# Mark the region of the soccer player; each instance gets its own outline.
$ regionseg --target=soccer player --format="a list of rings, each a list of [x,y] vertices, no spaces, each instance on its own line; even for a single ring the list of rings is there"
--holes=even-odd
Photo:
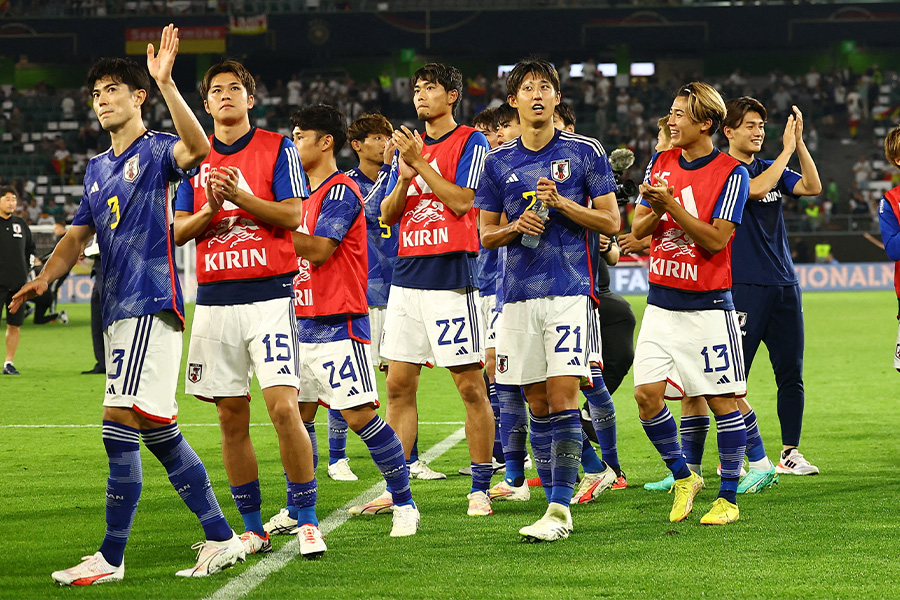
[[[198,292],[188,354],[185,392],[216,404],[220,424],[224,466],[230,482],[232,495],[244,522],[245,532],[241,537],[248,554],[271,552],[271,542],[261,520],[261,496],[256,456],[249,433],[250,413],[249,392],[252,375],[256,373],[267,409],[277,434],[288,490],[298,514],[300,555],[311,560],[326,552],[315,511],[317,489],[310,436],[302,424],[298,407],[298,354],[292,298],[292,280],[298,269],[290,232],[301,224],[303,198],[307,196],[306,182],[295,146],[281,134],[251,127],[248,114],[254,103],[255,79],[238,61],[227,60],[212,66],[201,79],[200,90],[206,110],[214,120],[214,134],[209,138],[212,148],[199,173],[179,188],[175,208],[175,242],[180,245],[196,239]]]
[[[483,134],[487,140],[491,149],[497,147],[500,143],[498,136],[498,124],[496,118],[496,111],[492,108],[487,108],[474,116],[472,120],[472,126]]]
[[[481,211],[481,239],[486,248],[506,247],[503,280],[503,311],[497,334],[497,383],[523,386],[531,413],[531,444],[548,503],[545,516],[519,532],[528,541],[552,541],[568,537],[572,529],[570,505],[579,467],[583,433],[579,422],[578,395],[581,378],[590,376],[588,350],[596,345],[598,335],[587,244],[589,230],[612,236],[620,226],[613,174],[604,150],[596,140],[553,128],[554,109],[560,100],[559,75],[551,63],[533,58],[518,62],[506,80],[509,104],[518,111],[522,134],[517,141],[504,144],[488,155],[475,204]],[[504,225],[501,220],[504,213],[510,221]],[[549,215],[542,219],[536,209]]]
[[[882,241],[888,257],[895,262],[894,279],[895,290],[900,304],[900,185],[888,191],[881,199],[879,205],[879,222]],[[889,163],[900,169],[900,126],[892,129],[887,135],[884,142],[885,156]],[[894,368],[900,373],[900,329],[898,333],[893,362]],[[898,309],[898,321],[900,321],[900,309]]]
[[[420,516],[411,495],[403,447],[395,432],[376,413],[378,398],[370,347],[368,306],[366,295],[368,273],[366,224],[362,195],[352,179],[337,169],[336,156],[347,140],[347,125],[344,115],[335,107],[319,105],[305,108],[292,115],[294,142],[310,181],[311,195],[304,207],[304,226],[293,234],[294,246],[300,261],[300,271],[295,280],[297,326],[301,355],[301,411],[306,422],[313,422],[318,400],[339,411],[351,429],[362,439],[385,480],[393,501],[393,526],[390,537],[410,536],[417,532]]]
[[[130,60],[102,59],[91,67],[86,81],[100,125],[111,134],[112,148],[90,160],[85,171],[83,197],[71,226],[36,279],[26,285],[13,297],[12,310],[17,310],[24,301],[46,291],[49,284],[70,270],[95,232],[103,259],[102,313],[105,330],[107,382],[104,400],[102,438],[110,462],[106,491],[106,535],[98,551],[70,569],[54,572],[51,577],[62,585],[86,585],[121,580],[124,575],[124,551],[139,500],[143,481],[139,443],[140,439],[165,467],[171,483],[200,521],[207,540],[200,544],[196,567],[176,572],[176,576],[201,577],[215,573],[245,559],[245,549],[223,516],[202,462],[181,434],[175,421],[178,409],[175,394],[181,359],[183,320],[183,300],[174,257],[169,198],[183,177],[192,176],[209,151],[206,135],[170,77],[178,47],[178,30],[171,24],[163,29],[158,55],[148,43],[146,64],[166,103],[179,136],[145,130],[140,114],[151,83],[145,71]]]
[[[417,70],[411,79],[414,90],[413,101],[419,118],[426,123],[423,136],[404,127],[394,131],[392,139],[400,154],[398,186],[382,201],[382,218],[387,226],[399,222],[400,244],[386,311],[381,353],[388,359],[387,391],[388,395],[387,419],[402,441],[408,456],[417,431],[416,393],[422,364],[448,367],[466,408],[466,429],[472,468],[472,484],[467,513],[475,517],[492,514],[488,490],[492,473],[493,418],[482,374],[483,345],[475,284],[475,260],[478,250],[478,235],[473,201],[488,143],[483,134],[471,127],[457,124],[453,116],[460,99],[463,78],[457,68],[432,62]]]
[[[495,109],[495,118],[498,124],[497,135],[498,145],[504,144],[519,137],[521,133],[521,128],[519,114],[509,103],[505,103]]]
[[[741,328],[745,367],[748,375],[760,342],[765,343],[774,372],[777,388],[777,404],[783,443],[781,458],[774,472],[795,475],[815,475],[820,471],[799,452],[805,398],[802,374],[803,366],[804,334],[801,290],[794,270],[783,217],[782,196],[816,196],[823,190],[816,166],[803,139],[803,115],[795,105],[785,130],[783,150],[773,162],[756,158],[765,138],[766,108],[756,99],[745,96],[729,100],[723,131],[729,142],[729,154],[745,165],[751,177],[749,201],[745,208],[742,225],[737,231],[732,245],[733,297]],[[748,490],[772,481],[775,476],[762,447],[755,412],[744,402],[740,403],[748,428],[748,456],[750,468],[740,487]],[[794,151],[799,159],[801,174],[786,167]]]
[[[620,466],[617,449],[616,416],[612,396],[633,362],[633,333],[636,321],[628,302],[609,290],[609,267],[618,263],[619,249],[615,237],[609,237],[590,231],[589,240],[591,270],[594,275],[596,297],[598,301],[596,309],[600,332],[598,340],[602,348],[591,359],[591,385],[581,389],[586,401],[580,416],[586,438],[583,442],[582,463],[586,473],[573,498],[573,503],[585,503],[595,500],[605,489],[623,489],[627,487],[627,480]],[[554,127],[574,134],[576,121],[575,113],[567,103],[561,102],[554,111]],[[603,462],[599,458],[590,443],[591,436],[600,445]]]
[[[0,313],[6,306],[6,317],[7,323],[5,340],[6,348],[5,360],[2,375],[20,375],[13,362],[20,338],[20,329],[25,317],[24,311],[10,312],[10,305],[14,293],[26,283],[36,251],[34,241],[30,229],[24,220],[14,214],[17,206],[17,195],[12,187],[5,186],[0,189]]]
[[[669,521],[684,521],[692,510],[694,498],[702,486],[702,478],[688,468],[678,441],[678,428],[664,401],[668,375],[675,372],[686,396],[703,396],[716,418],[722,475],[720,491],[712,509],[700,521],[704,524],[726,524],[739,519],[736,491],[748,433],[734,395],[746,392],[745,371],[731,292],[730,242],[747,198],[749,179],[746,169],[737,160],[715,149],[711,137],[727,115],[724,103],[716,89],[699,81],[682,86],[674,98],[668,121],[673,149],[655,154],[649,163],[631,230],[638,240],[652,233],[650,264],[650,291],[636,347],[634,369],[635,395],[643,428],[674,476],[675,497]]]

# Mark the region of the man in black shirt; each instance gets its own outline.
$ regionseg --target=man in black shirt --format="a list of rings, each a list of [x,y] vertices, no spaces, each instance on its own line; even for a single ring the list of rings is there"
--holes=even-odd
[[[19,343],[20,327],[24,321],[24,311],[10,314],[9,304],[13,296],[26,282],[35,252],[35,245],[29,228],[23,219],[14,215],[17,204],[17,196],[12,187],[0,187],[0,312],[5,305],[7,322],[6,337],[6,355],[2,375],[20,375],[13,363],[15,353]]]

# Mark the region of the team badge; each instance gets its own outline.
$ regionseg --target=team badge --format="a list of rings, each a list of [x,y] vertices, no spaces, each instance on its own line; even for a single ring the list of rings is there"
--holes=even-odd
[[[508,370],[508,356],[499,354],[497,356],[497,371],[500,373],[506,373]]]
[[[748,313],[744,312],[736,311],[739,326],[742,330],[745,328],[747,321]]]
[[[898,359],[900,359],[900,344],[897,344],[895,352],[895,357]]]
[[[15,237],[21,237],[22,235],[22,229],[21,224],[17,223],[12,223],[12,230]]]
[[[564,182],[571,176],[570,159],[562,159],[560,160],[551,161],[551,174],[553,179],[559,182]]]
[[[188,370],[188,377],[189,381],[193,383],[197,383],[201,380],[202,376],[202,371],[203,365],[196,363],[190,363]]]
[[[135,155],[126,162],[124,166],[123,173],[124,180],[129,183],[135,181],[140,172],[139,155]]]

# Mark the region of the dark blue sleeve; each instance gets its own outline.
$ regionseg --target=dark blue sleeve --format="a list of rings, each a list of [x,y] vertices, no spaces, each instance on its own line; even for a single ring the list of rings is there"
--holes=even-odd
[[[479,209],[491,212],[500,213],[504,212],[502,192],[496,178],[495,173],[497,161],[496,157],[492,154],[485,158],[482,176],[480,178],[476,192],[474,202],[474,206]]]
[[[307,198],[309,188],[306,176],[301,164],[299,154],[296,148],[290,140],[283,138],[281,147],[274,171],[272,189],[276,201],[281,201],[288,198]]]
[[[744,207],[748,198],[749,190],[749,173],[744,165],[739,165],[734,169],[723,187],[714,209],[712,217],[726,220],[740,224]]]
[[[192,185],[190,179],[182,179],[176,191],[174,206],[174,210],[194,213],[194,190]]]
[[[87,185],[88,180],[89,182],[90,164],[86,170],[84,179],[85,183],[82,198],[80,203],[73,218],[72,225],[84,225],[95,228],[95,224],[91,210]]]
[[[153,137],[154,145],[159,144],[163,146],[164,152],[165,168],[163,168],[167,181],[175,181],[179,179],[192,177],[199,172],[199,166],[187,170],[183,169],[178,165],[174,155],[174,147],[180,139],[179,137],[171,134],[163,133],[155,133]],[[158,155],[154,150],[154,157]]]
[[[476,131],[468,139],[457,166],[455,184],[461,187],[472,189],[477,189],[483,166],[485,156],[490,149],[490,146],[485,136],[480,132]]]
[[[585,157],[585,179],[588,193],[591,199],[607,194],[615,192],[617,188],[614,175],[609,162],[608,155],[600,147],[599,151],[589,151]]]
[[[885,251],[888,257],[893,261],[900,261],[900,227],[895,214],[887,199],[882,197],[879,203],[879,223],[882,241],[885,247]]]
[[[651,172],[654,165],[660,153],[656,152],[651,158],[645,170],[645,175],[642,183],[650,183]],[[643,199],[643,197],[639,195],[636,201],[636,204],[640,204],[648,208],[651,208],[649,202]]]
[[[334,186],[323,201],[322,209],[318,217],[313,235],[333,239],[339,243],[347,233],[362,209],[362,204],[358,196],[346,185],[339,184]]]

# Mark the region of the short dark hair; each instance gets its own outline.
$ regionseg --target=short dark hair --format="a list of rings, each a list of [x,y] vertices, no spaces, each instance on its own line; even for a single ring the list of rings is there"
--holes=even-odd
[[[421,80],[431,83],[437,83],[443,86],[447,93],[453,90],[457,91],[457,99],[452,105],[451,113],[455,113],[461,99],[463,86],[462,74],[456,67],[439,63],[429,63],[415,71],[411,79],[411,87],[414,88],[417,82]]]
[[[106,77],[110,77],[113,81],[127,85],[132,92],[141,89],[145,90],[149,93],[151,86],[150,76],[147,70],[134,61],[122,58],[102,58],[91,66],[86,77],[86,84],[89,92],[93,91],[96,82]]]
[[[767,121],[767,111],[761,102],[754,98],[746,96],[736,98],[732,98],[725,103],[726,109],[726,116],[723,122],[723,128],[728,127],[733,129],[739,127],[748,112],[756,112],[762,117],[763,121]]]
[[[565,127],[572,126],[573,128],[576,124],[576,117],[573,109],[567,102],[560,102],[555,109],[555,114],[562,120]]]
[[[495,109],[495,118],[498,126],[511,121],[520,122],[518,110],[512,107],[506,102]]]
[[[202,99],[206,100],[211,84],[212,79],[216,76],[223,73],[233,73],[238,79],[246,90],[248,95],[251,96],[255,94],[255,81],[253,77],[243,64],[233,59],[226,59],[214,65],[207,70],[200,83],[200,92]]]
[[[558,72],[550,62],[545,60],[533,57],[529,57],[519,61],[512,70],[507,79],[507,91],[509,96],[515,96],[527,75],[532,73],[547,79],[551,84],[555,92],[560,92],[560,80]]]
[[[12,194],[18,198],[18,195],[16,191],[12,186],[5,185],[0,187],[0,198],[8,194]]]
[[[336,155],[341,150],[347,141],[348,129],[346,117],[340,110],[333,106],[324,104],[303,107],[291,115],[291,125],[305,131],[316,131],[319,140],[323,135],[332,135],[334,142],[332,152]]]
[[[389,120],[383,115],[379,113],[372,113],[370,114],[364,114],[351,123],[348,130],[348,138],[352,141],[356,140],[359,141],[365,140],[370,134],[383,134],[389,137],[393,132],[393,127]]]
[[[472,126],[478,128],[484,128],[492,131],[497,129],[498,125],[496,117],[496,110],[492,108],[486,108],[472,118]]]

